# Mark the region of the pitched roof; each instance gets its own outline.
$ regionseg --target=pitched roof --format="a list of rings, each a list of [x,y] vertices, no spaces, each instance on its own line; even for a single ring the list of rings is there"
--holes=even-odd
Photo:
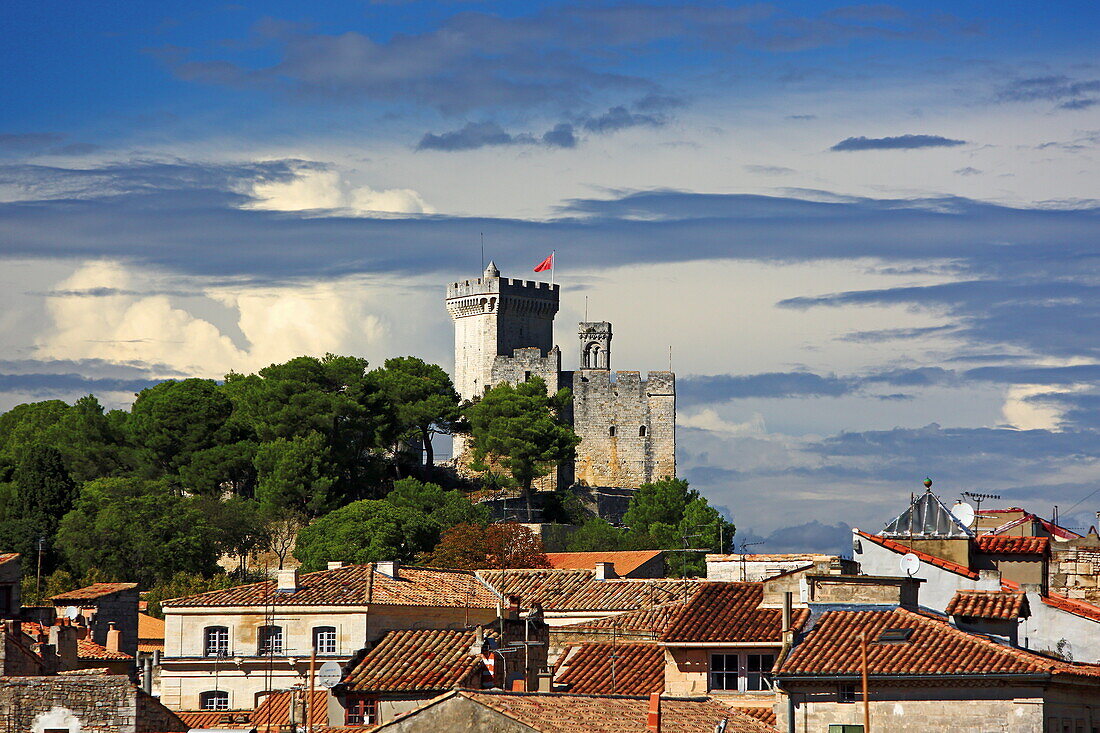
[[[936,495],[929,490],[913,501],[909,507],[886,525],[882,532],[883,536],[903,537],[968,538],[974,534],[958,520]]]
[[[953,573],[977,580],[980,576],[978,572],[957,563],[934,556],[922,551],[916,550],[895,540],[870,534],[859,530],[852,530],[859,536],[883,547],[899,554],[914,554],[922,561]]]
[[[989,554],[1008,554],[1045,555],[1049,553],[1050,543],[1049,538],[1041,537],[1026,537],[986,534],[975,537],[975,543],[979,551]]]
[[[673,601],[579,623],[559,626],[562,631],[579,630],[615,630],[619,632],[633,634],[647,634],[656,638],[665,632],[689,602],[681,598]]]
[[[495,608],[499,600],[469,571],[400,566],[397,579],[376,571],[373,564],[344,566],[340,568],[304,574],[299,577],[297,590],[292,593],[278,592],[274,580],[163,601],[163,607],[230,606],[305,606],[314,605],[359,606],[370,604],[463,608]]]
[[[455,630],[441,629],[413,629],[387,632],[345,675],[342,682],[350,690],[358,692],[397,691],[441,691],[450,689],[463,682],[474,672],[481,669],[480,657],[469,652],[477,637],[476,629]],[[498,636],[490,630],[484,638],[494,639]]]
[[[987,675],[1052,674],[1087,678],[1100,686],[1100,665],[1069,663],[997,643],[983,636],[962,631],[952,626],[943,618],[895,607],[889,611],[860,611],[838,610],[824,612],[809,632],[777,669],[778,676],[857,676],[861,673],[860,634],[866,633],[868,670],[871,677],[917,675]],[[900,642],[879,642],[880,633],[889,630],[911,630],[908,639]]]
[[[145,613],[138,613],[138,638],[142,640],[149,640],[158,639],[163,641],[165,634],[165,623],[163,619],[159,619]]]
[[[132,656],[123,652],[110,650],[89,639],[77,639],[77,654],[78,658],[83,660],[106,661],[120,661],[133,660]]]
[[[1003,619],[1008,620],[1031,616],[1026,596],[1023,592],[974,590],[958,590],[949,602],[945,611],[948,615],[977,618]]]
[[[775,608],[759,608],[763,598],[763,582],[709,582],[702,585],[661,638],[662,642],[781,642],[782,610]],[[792,627],[799,630],[810,614],[807,609],[795,609],[792,614]]]
[[[687,597],[699,583],[693,579],[614,579],[603,581],[596,580],[592,570],[523,569],[519,570],[478,570],[476,574],[503,596],[518,595],[524,605],[538,603],[547,611],[627,611]]]
[[[1091,620],[1100,621],[1100,607],[1081,600],[1068,598],[1068,597],[1052,593],[1041,596],[1044,604]]]
[[[1081,538],[1082,535],[1033,514],[1025,511],[1023,516],[1009,521],[991,530],[990,534],[1000,534],[1028,522],[1036,521],[1047,531],[1054,537],[1060,540],[1065,540]],[[999,510],[983,510],[983,514],[986,511],[1001,511]],[[1004,511],[1024,511],[1019,509]]]
[[[0,565],[8,562],[16,558],[20,557],[20,553],[12,552],[7,553],[0,553]]]
[[[664,550],[645,550],[639,551],[579,552],[561,552],[545,553],[552,567],[558,569],[570,569],[593,570],[596,562],[612,562],[616,573],[621,576],[626,576],[646,563],[663,554]]]
[[[461,690],[444,695],[432,702],[440,702],[451,697],[460,696],[482,705],[541,733],[635,733],[646,730],[649,701],[646,697],[582,695],[555,693],[513,693]],[[726,719],[726,733],[775,733],[773,728],[710,699],[662,698],[661,703],[661,728],[663,733],[713,733],[716,725]]]
[[[644,695],[664,691],[664,650],[652,644],[585,643],[568,648],[561,656],[555,671],[554,682],[564,684],[570,693]]]
[[[138,583],[98,583],[52,596],[49,600],[56,602],[91,600],[122,591],[136,589]]]
[[[265,696],[250,717],[251,723],[256,726],[258,733],[275,733],[291,722],[291,704],[298,705],[293,717],[297,721],[301,714],[301,708],[308,692],[304,690],[285,690],[271,693]],[[327,725],[327,699],[330,694],[328,690],[315,690],[312,694],[309,707],[309,725]]]
[[[180,718],[190,729],[210,729],[214,728],[223,729],[250,729],[252,725],[249,720],[250,715],[252,711],[247,710],[229,711],[216,711],[201,710],[197,711],[174,711],[176,716]]]
[[[734,706],[731,709],[746,715],[762,722],[774,728],[777,723],[777,716],[772,707],[740,707]]]

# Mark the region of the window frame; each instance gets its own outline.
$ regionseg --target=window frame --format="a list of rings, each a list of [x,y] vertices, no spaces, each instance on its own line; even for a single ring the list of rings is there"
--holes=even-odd
[[[378,698],[369,696],[347,697],[347,706],[345,710],[345,725],[376,725],[380,723],[378,716]]]
[[[256,647],[258,656],[282,656],[285,652],[285,643],[284,628],[276,624],[257,626],[257,634]]]
[[[203,628],[203,657],[224,658],[230,656],[230,647],[229,642],[230,638],[229,627],[222,625],[211,625]],[[213,638],[213,634],[218,634],[218,638]]]
[[[722,651],[709,653],[707,674],[708,691],[723,693],[760,693],[773,691],[773,671],[777,655],[776,651]],[[735,686],[730,685],[731,680],[735,682]]]
[[[327,654],[338,654],[338,633],[335,626],[327,625],[322,626],[315,626],[312,630],[312,638],[313,648],[318,655]],[[322,648],[321,641],[322,634],[331,638],[331,648]]]
[[[199,695],[199,709],[206,711],[227,711],[230,709],[229,700],[229,692],[220,690],[203,691]],[[219,705],[220,702],[224,705]]]
[[[860,692],[855,683],[839,683],[837,686],[837,703],[842,704],[853,704],[859,701],[860,696]]]

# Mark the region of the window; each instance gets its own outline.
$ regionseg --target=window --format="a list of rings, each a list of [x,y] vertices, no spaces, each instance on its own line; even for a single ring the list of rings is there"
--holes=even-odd
[[[337,651],[337,635],[335,627],[329,626],[322,626],[313,628],[313,640],[314,648],[318,654],[335,654]]]
[[[609,436],[611,437],[615,437],[616,433],[616,427],[614,426],[610,426],[609,431]]]
[[[200,694],[200,709],[205,710],[229,710],[229,693],[226,691],[209,691]]]
[[[224,657],[229,655],[229,632],[227,627],[223,626],[211,626],[204,629],[204,656]]]
[[[853,703],[857,701],[857,693],[855,684],[849,683],[842,683],[838,685],[837,694],[837,703]]]
[[[772,670],[775,654],[711,654],[710,690],[749,692],[766,691],[772,689]]]
[[[276,626],[261,626],[258,630],[258,655],[265,655],[282,654],[283,650],[283,632],[282,627]]]
[[[645,437],[647,434],[647,427],[643,425],[639,427],[638,435],[641,437]]]
[[[531,371],[525,371],[524,374],[524,382],[526,382],[530,381],[532,375]]]
[[[370,725],[378,723],[377,702],[374,698],[349,698],[347,704],[345,722],[349,725]]]
[[[878,643],[882,643],[895,644],[904,643],[908,641],[913,632],[913,628],[889,628],[882,631],[876,641]]]

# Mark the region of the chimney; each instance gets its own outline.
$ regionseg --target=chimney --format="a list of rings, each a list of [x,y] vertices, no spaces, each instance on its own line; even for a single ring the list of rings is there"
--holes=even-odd
[[[329,561],[327,564],[327,570],[333,570],[342,568],[344,564],[343,561]]]
[[[382,574],[395,579],[399,578],[399,571],[400,565],[398,561],[394,560],[390,560],[386,561],[379,561],[375,563],[375,567],[376,571]]]
[[[782,611],[782,626],[781,631],[785,634],[791,630],[792,602],[793,593],[789,591],[784,593]]]
[[[525,692],[526,690],[525,680],[521,677],[517,677],[519,678],[514,678],[511,682],[511,692]]]
[[[119,652],[120,650],[120,643],[121,631],[115,628],[114,622],[110,622],[106,636],[105,648],[110,651]]]
[[[298,569],[281,569],[277,571],[277,584],[276,591],[282,593],[295,593],[298,589]]]
[[[77,669],[79,665],[77,654],[77,629],[71,625],[49,627],[49,633],[50,645],[54,647],[60,664],[59,671],[67,671]]]
[[[485,640],[484,627],[477,627],[474,640],[469,650],[469,654],[472,656],[480,655],[483,653],[485,645]]]
[[[655,692],[650,694],[647,721],[647,731],[654,733],[660,733],[661,729],[661,712],[660,705],[661,693]]]
[[[508,604],[505,615],[505,619],[510,620],[516,620],[519,618],[520,604],[520,599],[518,595],[508,595],[507,600]]]
[[[619,577],[612,562],[600,561],[595,562],[595,580],[602,581]]]

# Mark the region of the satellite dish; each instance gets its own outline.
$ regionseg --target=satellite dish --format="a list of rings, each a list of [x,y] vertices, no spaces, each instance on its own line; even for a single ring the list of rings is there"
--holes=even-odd
[[[77,619],[80,615],[80,609],[74,606],[70,606],[65,609],[64,614],[65,618],[72,620]]]
[[[916,554],[908,553],[901,558],[900,563],[901,570],[908,576],[912,577],[914,573],[918,571],[920,566],[920,560]]]
[[[330,661],[324,663],[317,672],[317,682],[321,687],[330,688],[339,683],[342,677],[342,667],[336,662]]]
[[[952,515],[965,527],[969,529],[973,523],[975,518],[975,512],[973,507],[967,503],[960,501],[952,506],[951,511]]]

